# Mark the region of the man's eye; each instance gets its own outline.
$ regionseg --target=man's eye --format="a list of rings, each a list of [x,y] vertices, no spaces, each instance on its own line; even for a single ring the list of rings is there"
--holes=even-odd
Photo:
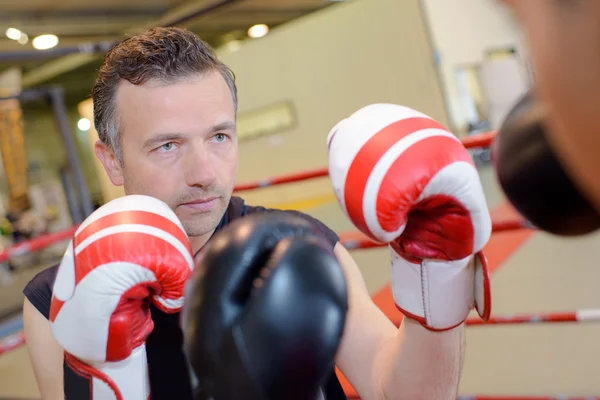
[[[174,143],[170,142],[168,143],[166,143],[161,146],[161,149],[164,150],[168,151],[172,149],[174,145]]]
[[[222,142],[226,140],[227,136],[224,134],[217,134],[216,133],[215,138],[218,142]]]

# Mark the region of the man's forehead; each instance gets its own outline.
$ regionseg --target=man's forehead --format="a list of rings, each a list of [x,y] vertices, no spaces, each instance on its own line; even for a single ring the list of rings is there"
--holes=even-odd
[[[147,94],[155,89],[161,88],[165,88],[174,83],[167,84],[156,79],[151,79],[145,82],[140,84],[136,84],[132,83],[127,80],[121,79],[120,83],[116,86],[115,97],[118,102],[120,98],[139,95],[142,94]]]
[[[115,97],[116,117],[120,119],[124,130],[131,127],[144,131],[139,134],[144,137],[155,132],[169,132],[188,133],[214,130],[216,126],[235,131],[236,114],[232,99],[225,81],[221,87],[220,82],[205,76],[202,83],[197,79],[182,79],[176,82],[169,83],[156,79],[150,80],[141,85],[133,84],[124,80],[118,87]],[[206,83],[206,87],[198,86]]]
[[[207,74],[198,75],[184,76],[167,80],[160,78],[155,78],[149,79],[141,83],[132,83],[126,80],[121,80],[116,89],[115,94],[115,98],[118,103],[130,97],[139,98],[143,101],[150,101],[155,100],[158,102],[168,99],[169,97],[186,96],[198,99],[204,98],[210,101],[223,101],[225,95],[228,102],[233,102],[228,85],[222,76],[216,72]]]

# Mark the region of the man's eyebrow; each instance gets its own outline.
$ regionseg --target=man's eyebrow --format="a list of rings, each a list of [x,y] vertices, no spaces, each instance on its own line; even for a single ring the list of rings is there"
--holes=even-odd
[[[219,132],[220,131],[227,130],[235,132],[236,130],[236,125],[234,122],[230,121],[226,121],[215,125],[211,128],[211,133]]]
[[[155,135],[144,142],[144,148],[150,147],[159,143],[173,141],[183,139],[184,135],[180,133],[163,133]]]

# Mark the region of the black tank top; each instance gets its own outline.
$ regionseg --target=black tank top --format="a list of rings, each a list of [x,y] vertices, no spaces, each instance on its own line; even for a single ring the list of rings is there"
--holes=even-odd
[[[151,306],[151,312],[155,328],[147,339],[146,346],[152,395],[152,400],[194,400],[193,389],[194,379],[190,372],[189,364],[183,350],[183,333],[180,327],[180,314],[166,314]],[[58,267],[54,266],[41,272],[32,279],[24,289],[24,293],[28,300],[48,319],[49,314],[52,290]],[[65,362],[64,374],[65,399],[91,400],[91,382],[73,372]],[[232,221],[245,215],[258,212],[268,212],[273,210],[258,206],[248,206],[240,197],[232,197],[227,210],[215,231],[221,229]],[[329,378],[323,388],[325,400],[343,400],[347,398],[333,369]],[[305,214],[294,211],[285,211],[297,214],[313,223],[323,231],[329,239],[332,249],[339,240],[337,234],[328,228],[321,222]]]

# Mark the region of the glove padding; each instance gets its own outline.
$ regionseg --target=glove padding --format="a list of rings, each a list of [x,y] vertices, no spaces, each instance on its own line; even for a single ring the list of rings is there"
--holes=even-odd
[[[320,391],[320,387],[334,370],[334,357],[340,342],[346,318],[347,300],[345,277],[332,250],[326,244],[327,239],[307,221],[294,215],[282,212],[249,215],[234,222],[216,234],[198,256],[195,273],[186,290],[186,304],[183,311],[186,351],[199,382],[198,399],[241,400],[315,399]]]
[[[65,351],[65,361],[74,372],[89,379],[91,383],[91,398],[95,400],[148,400],[150,393],[145,342],[154,327],[149,310],[149,301],[166,313],[176,313],[182,309],[185,284],[194,266],[190,243],[182,225],[172,210],[163,202],[147,196],[133,195],[122,197],[105,204],[88,217],[77,230],[60,264],[54,285],[49,318],[53,335]]]
[[[546,136],[545,119],[545,110],[532,92],[528,92],[515,105],[505,119],[492,145],[491,159],[499,182],[508,199],[515,208],[538,228],[553,234],[568,236],[587,234],[600,228],[600,216],[576,186]]]
[[[482,319],[488,319],[491,307],[490,287],[485,258],[481,251],[491,235],[491,220],[477,171],[470,155],[458,139],[430,117],[406,107],[390,104],[373,104],[359,110],[336,125],[328,135],[329,172],[336,196],[342,208],[357,228],[376,242],[390,244],[392,263],[392,291],[396,305],[406,316],[416,319],[429,329],[436,330],[450,329],[462,323],[475,306]],[[471,258],[478,253],[477,262],[473,263]]]

